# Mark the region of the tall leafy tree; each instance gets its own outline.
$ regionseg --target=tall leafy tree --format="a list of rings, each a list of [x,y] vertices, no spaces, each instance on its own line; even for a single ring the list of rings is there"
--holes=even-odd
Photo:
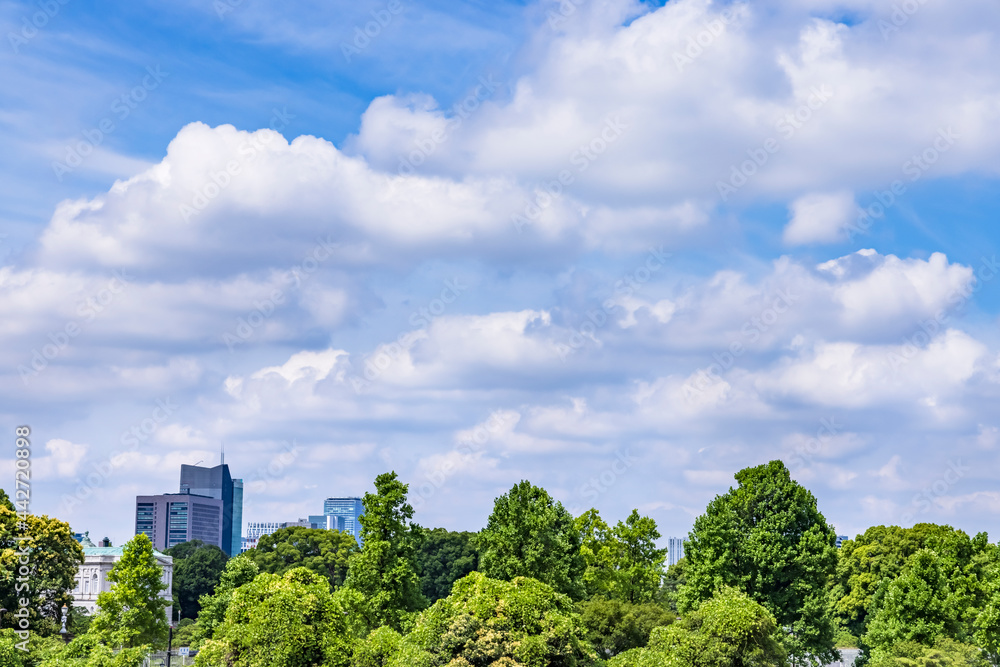
[[[91,623],[90,630],[101,642],[108,646],[129,648],[149,645],[158,646],[164,644],[167,638],[167,620],[165,610],[169,603],[159,594],[168,587],[162,582],[162,571],[153,554],[153,547],[147,535],[140,533],[124,546],[122,558],[113,566],[107,577],[112,586],[110,590],[99,594],[97,600],[98,612]]]
[[[588,598],[599,596],[607,598],[613,597],[615,586],[615,564],[621,547],[615,539],[611,529],[596,509],[590,509],[575,519],[574,526],[580,535],[581,543],[580,552],[586,565],[581,579]]]
[[[586,563],[581,551],[581,539],[573,518],[561,503],[554,501],[546,491],[523,480],[504,495],[496,499],[494,509],[485,528],[480,534],[481,571],[489,577],[509,581],[519,576],[532,577],[575,599],[582,599],[585,594],[583,579]]]
[[[201,608],[199,600],[201,596],[211,594],[219,582],[227,561],[228,557],[218,546],[206,544],[198,539],[175,545],[164,553],[173,557],[173,579],[172,594],[180,608],[181,617],[191,619],[196,617]]]
[[[258,565],[260,572],[283,574],[297,567],[304,567],[326,578],[334,590],[343,585],[347,575],[349,558],[359,550],[356,539],[351,534],[335,530],[315,529],[300,527],[289,527],[261,537],[257,546],[243,554]]]
[[[651,633],[655,628],[669,625],[675,621],[675,615],[658,603],[632,604],[615,599],[606,599],[599,596],[577,604],[577,610],[580,614],[581,622],[587,633],[587,638],[600,657],[607,658],[631,649],[644,647],[648,643]]]
[[[620,599],[635,604],[652,601],[656,597],[663,574],[663,566],[668,549],[657,549],[656,542],[661,536],[653,519],[639,515],[638,510],[634,510],[624,522],[619,521],[614,528],[614,537],[619,546],[619,552],[616,567],[617,592]]]
[[[442,528],[424,529],[423,539],[415,555],[415,565],[421,581],[421,592],[430,603],[449,595],[454,583],[479,567],[479,554],[475,544],[475,534],[468,532],[452,532]]]
[[[69,592],[73,587],[74,578],[84,559],[82,548],[73,538],[69,525],[63,521],[43,515],[28,515],[26,521],[22,522],[7,494],[0,488],[0,607],[9,610],[0,619],[4,627],[15,625],[9,615],[19,608],[19,598],[29,598],[32,602],[28,607],[31,627],[41,631],[46,624],[50,629],[60,620],[62,604],[73,604]],[[25,558],[31,570],[30,582],[17,582],[19,568]],[[27,556],[22,552],[22,548],[27,551]],[[45,618],[45,624],[38,622]]]
[[[422,536],[420,528],[412,523],[413,508],[407,501],[408,486],[400,482],[395,472],[380,474],[375,481],[376,493],[366,493],[363,499],[364,513],[360,518],[363,549],[350,557],[346,586],[362,594],[365,598],[367,621],[371,629],[386,625],[399,631],[407,624],[411,614],[426,606],[426,601],[420,591],[420,583],[413,564],[416,550]]]
[[[775,617],[779,625],[791,629],[785,643],[793,654],[831,662],[838,657],[834,644],[835,626],[826,601],[826,590],[836,567],[835,532],[818,510],[815,496],[792,480],[783,462],[773,461],[768,464],[742,470],[735,475],[739,487],[713,499],[704,514],[698,517],[685,545],[686,581],[679,593],[678,606],[682,612],[692,610],[726,584],[737,588],[768,609]]]
[[[233,558],[228,561],[220,577],[220,581],[213,594],[202,596],[199,601],[201,609],[197,620],[198,630],[196,634],[200,637],[211,638],[215,630],[223,621],[235,590],[240,587],[252,582],[259,573],[259,569],[256,563],[244,554]]]

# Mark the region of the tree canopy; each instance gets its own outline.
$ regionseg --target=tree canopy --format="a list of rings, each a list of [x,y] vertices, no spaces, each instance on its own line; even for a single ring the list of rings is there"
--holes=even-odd
[[[172,594],[180,609],[181,617],[191,619],[196,617],[201,608],[199,600],[201,596],[211,594],[219,583],[221,575],[229,558],[218,546],[206,544],[198,539],[176,545],[164,552],[173,558],[173,577]]]
[[[334,590],[343,585],[347,576],[349,557],[359,551],[356,539],[351,534],[335,530],[315,529],[295,526],[280,529],[271,534],[262,536],[256,547],[247,551],[244,556],[254,561],[262,573],[283,574],[297,567],[304,567],[326,578]]]
[[[98,612],[91,623],[90,631],[104,644],[111,647],[133,648],[143,646],[159,646],[166,643],[167,635],[167,620],[165,611],[169,602],[159,596],[167,587],[162,580],[162,571],[154,556],[152,543],[144,533],[139,533],[124,546],[122,558],[114,564],[106,578],[112,585],[110,590],[102,592],[97,597]]]
[[[575,599],[582,599],[585,595],[583,580],[586,562],[581,551],[581,538],[573,518],[561,503],[554,501],[546,491],[523,480],[504,495],[496,499],[494,509],[479,537],[481,571],[488,577],[510,581],[517,577],[532,577]]]
[[[835,627],[826,599],[828,583],[837,568],[836,533],[818,510],[815,496],[792,480],[783,462],[773,461],[768,464],[742,470],[735,475],[739,487],[716,497],[696,520],[685,547],[685,583],[679,592],[678,607],[683,612],[691,611],[725,585],[743,591],[774,615],[779,625],[791,629],[785,645],[795,654],[832,662],[838,655],[833,645]]]
[[[33,601],[28,607],[30,625],[37,630],[43,630],[39,621],[44,618],[48,627],[58,629],[61,605],[73,602],[69,593],[74,587],[74,578],[84,560],[82,548],[73,538],[69,525],[58,519],[29,514],[22,525],[14,506],[5,492],[0,488],[0,607],[9,611],[0,615],[0,620],[5,628],[14,625],[10,615],[19,608],[18,599],[26,597]],[[17,575],[22,546],[28,552],[27,560],[32,570],[29,588],[18,591]]]
[[[376,493],[366,493],[363,499],[364,513],[360,518],[363,549],[350,557],[346,585],[364,596],[369,626],[375,628],[386,625],[396,630],[402,630],[411,614],[426,606],[426,601],[420,591],[420,582],[412,562],[423,532],[412,522],[413,508],[406,500],[408,487],[397,479],[396,472],[380,474],[375,481]]]
[[[420,578],[422,595],[431,603],[450,594],[454,582],[477,570],[479,565],[479,554],[475,544],[476,534],[468,532],[452,532],[442,528],[424,529],[422,541],[414,556],[414,563]]]

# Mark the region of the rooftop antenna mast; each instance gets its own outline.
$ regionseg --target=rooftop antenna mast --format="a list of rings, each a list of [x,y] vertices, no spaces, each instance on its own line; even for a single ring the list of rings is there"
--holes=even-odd
[[[224,465],[224,442],[221,442],[221,450],[220,465]]]

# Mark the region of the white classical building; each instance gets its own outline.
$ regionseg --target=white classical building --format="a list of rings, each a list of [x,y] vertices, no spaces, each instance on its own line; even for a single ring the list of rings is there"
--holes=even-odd
[[[73,606],[84,607],[92,616],[97,610],[96,604],[98,594],[111,589],[107,576],[114,564],[122,558],[124,547],[84,547],[85,562],[79,569],[75,578],[75,586],[71,593],[74,600]],[[172,603],[172,584],[173,568],[172,557],[154,550],[153,554],[161,568],[162,581],[167,587],[159,595],[169,603]],[[172,606],[167,606],[166,611],[168,622],[172,617]]]

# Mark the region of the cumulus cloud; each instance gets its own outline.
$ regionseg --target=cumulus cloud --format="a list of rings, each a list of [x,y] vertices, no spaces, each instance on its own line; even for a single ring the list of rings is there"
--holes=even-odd
[[[791,219],[784,231],[783,239],[787,245],[800,245],[812,243],[827,243],[840,240],[843,235],[842,230],[855,220],[858,209],[851,192],[839,192],[830,194],[810,194],[797,199],[789,206]]]

